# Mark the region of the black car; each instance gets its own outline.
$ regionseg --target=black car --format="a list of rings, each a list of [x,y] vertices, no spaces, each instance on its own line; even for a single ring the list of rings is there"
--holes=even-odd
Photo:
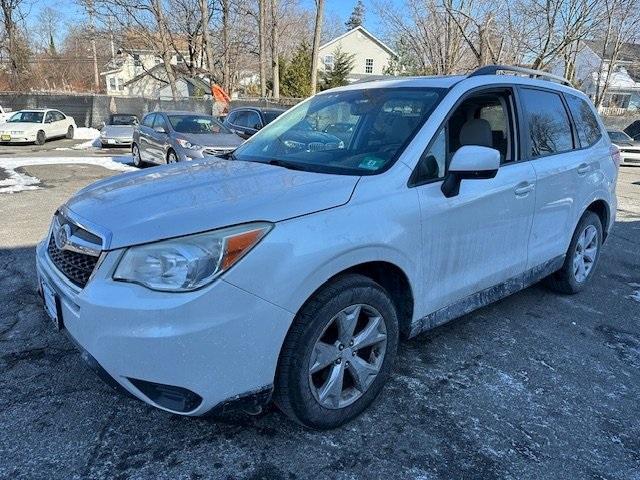
[[[249,138],[259,130],[274,120],[286,110],[281,108],[240,107],[233,110],[227,115],[224,121],[225,126],[238,135],[245,139]]]
[[[624,129],[624,132],[635,140],[640,142],[640,120],[636,120],[629,125]]]

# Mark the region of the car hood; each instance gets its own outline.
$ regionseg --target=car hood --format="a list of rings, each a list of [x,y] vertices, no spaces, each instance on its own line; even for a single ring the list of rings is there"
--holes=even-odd
[[[7,122],[7,123],[0,124],[0,130],[13,131],[21,131],[34,130],[41,127],[43,125],[38,123],[20,122],[10,122],[12,123]]]
[[[207,147],[236,147],[243,143],[243,139],[234,133],[228,134],[221,133],[217,134],[185,134],[181,133],[176,136],[190,142],[190,143]]]
[[[101,132],[104,136],[117,137],[133,137],[134,126],[130,125],[107,125],[102,128]]]
[[[276,222],[342,205],[349,201],[359,177],[295,171],[266,164],[218,159],[210,159],[149,168],[136,172],[127,173],[99,181],[81,190],[67,202],[66,207],[82,221],[108,231],[105,248],[112,249],[194,233],[252,221]]]

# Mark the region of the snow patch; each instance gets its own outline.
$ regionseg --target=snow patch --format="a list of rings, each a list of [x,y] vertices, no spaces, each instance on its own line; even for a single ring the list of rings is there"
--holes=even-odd
[[[15,193],[23,191],[34,190],[39,188],[40,180],[35,177],[16,171],[17,168],[26,166],[60,164],[85,164],[99,166],[111,170],[124,172],[137,170],[136,168],[129,165],[132,161],[131,155],[124,155],[122,156],[84,158],[64,157],[41,157],[0,159],[0,168],[7,172],[8,178],[0,181],[0,193]]]
[[[74,133],[74,138],[81,140],[93,140],[98,138],[101,132],[95,128],[77,127]]]

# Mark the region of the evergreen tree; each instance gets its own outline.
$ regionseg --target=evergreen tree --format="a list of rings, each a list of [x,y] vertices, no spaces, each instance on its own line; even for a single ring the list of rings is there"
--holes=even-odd
[[[348,30],[351,30],[359,26],[362,26],[364,22],[365,12],[365,8],[362,0],[358,0],[349,18],[345,24]]]
[[[345,85],[348,83],[347,78],[353,68],[355,55],[344,52],[338,47],[333,52],[334,61],[333,68],[324,72],[323,79],[322,90]]]
[[[280,89],[283,96],[298,98],[308,97],[311,93],[311,73],[310,69],[311,61],[311,46],[305,41],[300,44],[289,62],[280,61]]]
[[[49,53],[52,55],[56,55],[56,50],[54,40],[52,33],[50,33],[49,46]]]

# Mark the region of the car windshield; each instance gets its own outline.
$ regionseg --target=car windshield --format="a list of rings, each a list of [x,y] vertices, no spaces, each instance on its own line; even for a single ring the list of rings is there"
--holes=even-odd
[[[11,116],[8,122],[11,123],[16,123],[20,122],[27,123],[42,123],[44,115],[44,112],[30,111],[20,111]]]
[[[274,122],[265,127],[235,151],[233,157],[242,160],[275,164],[290,168],[320,172],[353,175],[369,175],[381,172],[392,164],[424,123],[445,93],[445,88],[372,88],[322,93],[300,104],[283,114]]]
[[[271,123],[274,120],[284,112],[280,111],[265,111],[264,113],[263,111],[263,116],[266,123],[267,124]]]
[[[608,131],[608,134],[610,138],[613,142],[618,141],[622,141],[627,142],[632,141],[632,138],[625,133],[621,131]]]
[[[110,125],[136,125],[138,122],[136,115],[120,114],[115,114],[111,116]]]
[[[169,120],[174,130],[179,133],[192,134],[211,134],[222,133],[226,134],[231,132],[212,116],[202,115],[168,115]]]

